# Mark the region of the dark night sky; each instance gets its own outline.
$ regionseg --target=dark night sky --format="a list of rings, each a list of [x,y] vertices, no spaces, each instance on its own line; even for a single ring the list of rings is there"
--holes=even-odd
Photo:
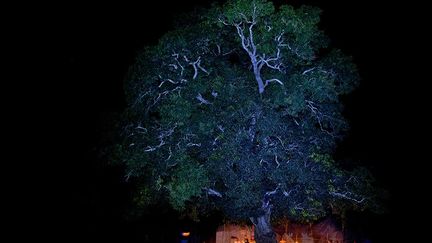
[[[108,231],[119,228],[123,208],[127,205],[128,187],[119,181],[121,176],[118,170],[103,167],[95,157],[93,149],[99,138],[98,132],[107,118],[106,114],[113,111],[121,111],[124,106],[122,94],[122,81],[128,66],[133,63],[135,55],[143,46],[154,43],[166,30],[170,29],[173,14],[191,10],[196,4],[205,5],[208,1],[157,1],[149,5],[105,4],[96,6],[76,5],[60,6],[54,18],[61,22],[61,27],[53,29],[54,33],[52,41],[58,54],[62,81],[56,84],[65,103],[64,111],[60,115],[62,120],[67,122],[69,128],[63,136],[68,139],[68,146],[64,149],[68,156],[60,170],[69,184],[67,199],[72,207],[64,217],[71,220],[73,230],[67,230],[72,234],[89,234],[94,237],[104,232],[107,238],[120,235]],[[405,129],[401,128],[396,133],[393,124],[407,115],[397,91],[400,87],[398,79],[403,78],[402,74],[393,72],[402,68],[397,57],[403,54],[398,46],[403,35],[398,31],[405,27],[397,17],[397,12],[401,7],[394,4],[392,8],[376,1],[355,0],[349,1],[336,0],[328,1],[285,1],[279,0],[278,3],[287,2],[297,5],[304,3],[318,6],[323,9],[322,26],[333,41],[333,45],[352,56],[359,69],[362,80],[359,89],[346,99],[346,115],[350,120],[352,129],[347,139],[340,147],[341,156],[349,157],[355,162],[366,164],[374,173],[381,185],[389,190],[391,195],[389,206],[392,213],[383,221],[390,223],[402,213],[400,209],[408,193],[404,181],[400,181],[402,169],[400,160],[405,159],[400,153],[404,146],[398,142],[405,134]]]

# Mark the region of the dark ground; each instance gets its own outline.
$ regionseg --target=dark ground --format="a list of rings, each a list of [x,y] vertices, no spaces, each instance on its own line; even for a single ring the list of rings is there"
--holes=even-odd
[[[58,96],[67,103],[58,114],[68,129],[58,129],[61,137],[68,139],[62,151],[66,156],[60,157],[59,177],[69,185],[61,190],[66,192],[67,205],[59,209],[62,236],[66,238],[105,240],[116,240],[120,242],[142,242],[149,233],[171,239],[176,236],[165,232],[175,232],[179,225],[171,211],[162,213],[163,217],[153,213],[143,220],[126,222],[123,217],[130,202],[130,186],[123,182],[120,168],[103,166],[103,161],[97,160],[94,149],[100,140],[99,133],[112,112],[120,112],[124,106],[122,87],[122,81],[129,65],[133,63],[135,55],[143,46],[154,43],[166,30],[170,29],[173,14],[190,10],[199,2],[201,6],[210,1],[158,1],[151,4],[131,5],[124,4],[120,6],[106,3],[96,6],[76,5],[60,6],[51,21],[61,21],[60,28],[53,28],[53,42],[59,57],[61,76],[55,88],[61,91]],[[388,237],[396,238],[395,234],[401,226],[400,219],[411,211],[403,209],[411,194],[405,181],[411,179],[404,174],[404,145],[401,141],[407,134],[403,122],[411,110],[404,108],[400,93],[399,79],[404,78],[398,70],[404,68],[399,59],[405,52],[399,47],[405,34],[400,31],[406,27],[397,14],[402,7],[395,4],[390,6],[376,1],[301,1],[286,1],[294,4],[307,3],[323,8],[323,28],[331,38],[334,45],[353,57],[358,66],[362,79],[359,89],[346,99],[346,115],[350,120],[352,128],[350,134],[340,148],[338,156],[349,158],[355,163],[366,164],[373,172],[381,186],[389,191],[388,207],[389,213],[380,216],[366,215],[352,216],[351,227],[366,232],[378,242],[389,242]]]

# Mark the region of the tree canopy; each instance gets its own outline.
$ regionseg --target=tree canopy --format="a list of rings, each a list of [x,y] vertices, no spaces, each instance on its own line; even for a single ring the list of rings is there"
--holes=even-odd
[[[320,9],[309,6],[293,7],[287,4],[276,8],[272,2],[264,0],[231,0],[221,6],[215,5],[209,9],[180,20],[182,24],[162,37],[157,45],[145,48],[129,71],[125,84],[128,106],[122,119],[121,140],[116,146],[115,160],[126,166],[125,178],[136,180],[139,185],[136,200],[139,205],[144,206],[166,198],[176,210],[198,214],[217,209],[233,220],[250,220],[263,215],[276,218],[284,217],[298,221],[314,221],[330,213],[352,208],[364,209],[373,203],[372,180],[365,169],[343,170],[332,157],[337,143],[347,131],[348,125],[342,114],[341,95],[347,94],[357,86],[359,79],[355,64],[339,50],[330,48],[328,39],[319,27]]]

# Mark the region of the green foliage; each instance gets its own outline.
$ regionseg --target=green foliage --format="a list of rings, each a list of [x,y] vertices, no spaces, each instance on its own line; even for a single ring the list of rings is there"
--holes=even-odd
[[[358,83],[358,75],[354,63],[339,50],[319,51],[323,48],[328,48],[328,40],[318,26],[320,19],[320,9],[306,6],[297,8],[285,4],[276,10],[271,2],[264,0],[232,0],[221,6],[216,6],[204,12],[205,16],[194,16],[195,23],[188,22],[163,36],[156,46],[148,47],[138,57],[125,82],[128,106],[123,119],[124,123],[120,135],[122,139],[116,147],[114,159],[126,167],[127,176],[136,179],[140,184],[136,199],[137,204],[144,207],[165,197],[174,208],[196,218],[198,214],[211,210],[222,210],[230,219],[245,220],[251,216],[260,214],[263,201],[271,202],[274,218],[285,217],[300,221],[313,221],[329,213],[333,207],[362,209],[372,206],[374,199],[373,180],[363,171],[343,171],[331,156],[337,141],[341,139],[347,127],[339,97],[352,91]],[[242,23],[247,31],[247,20],[256,19],[253,38],[260,56],[270,56],[280,50],[280,71],[270,68],[261,71],[262,79],[279,79],[284,85],[270,83],[260,95],[257,91],[257,85],[248,54],[242,48],[238,33],[233,25]],[[284,42],[274,42],[280,35]]]
[[[160,107],[160,108],[159,112],[163,122],[166,123],[178,123],[183,124],[185,123],[183,122],[188,120],[192,113],[192,104],[187,100],[180,96],[179,94],[174,93],[170,95],[170,96],[167,100],[165,105]]]
[[[270,15],[274,12],[274,7],[272,3],[264,0],[231,0],[225,5],[223,10],[228,22],[231,23],[237,22],[242,20],[245,18],[251,18],[255,14],[258,18],[266,17]],[[241,15],[238,14],[241,13]]]
[[[155,194],[153,190],[151,190],[151,188],[144,186],[140,188],[139,188],[134,198],[134,202],[139,208],[143,208],[147,207],[151,205],[155,202]]]
[[[324,154],[312,153],[310,156],[311,159],[315,162],[319,163],[328,168],[334,165],[335,163],[330,154]]]
[[[174,170],[171,175],[172,179],[166,186],[169,193],[169,198],[171,203],[175,209],[180,210],[184,209],[186,201],[198,196],[202,193],[202,189],[208,185],[208,179],[205,171],[202,167],[195,163],[190,161],[183,163]]]

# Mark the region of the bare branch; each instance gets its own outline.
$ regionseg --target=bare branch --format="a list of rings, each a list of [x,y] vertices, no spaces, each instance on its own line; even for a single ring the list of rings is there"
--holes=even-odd
[[[143,98],[147,95],[151,94],[152,90],[153,89],[149,89],[149,90],[139,95],[138,98],[137,98],[132,106],[134,107],[140,103],[142,102]]]
[[[254,17],[249,27],[249,35],[250,43],[252,47],[252,53],[255,57],[256,53],[256,45],[254,44],[253,37],[253,30],[252,30],[254,26],[256,23],[255,19]]]
[[[197,143],[189,143],[185,146],[191,147],[194,146],[201,147],[201,143],[195,144]]]
[[[206,188],[208,194],[211,195],[212,195],[222,198],[222,194],[219,192],[215,190],[210,188]]]
[[[235,24],[235,26],[237,30],[238,35],[241,39],[241,43],[243,48],[248,54],[250,56],[251,60],[256,58],[254,54],[249,48],[250,45],[249,40],[247,40],[243,31],[243,28],[239,25],[241,24]],[[252,44],[253,46],[253,43]]]
[[[197,64],[198,68],[199,68],[208,75],[209,75],[209,72],[201,66],[201,59]]]
[[[189,63],[189,65],[192,65],[194,69],[194,72],[193,79],[197,79],[196,78],[198,74],[198,69],[202,70],[204,72],[208,75],[209,73],[206,69],[201,66],[201,56],[198,57],[196,61],[192,62],[190,62],[188,58],[185,55],[184,57],[185,61]]]
[[[193,66],[194,70],[193,80],[194,79],[196,79],[198,72],[198,71],[197,67],[196,62],[191,62],[190,64]]]
[[[301,203],[297,203],[294,207],[295,210],[304,210],[304,207],[299,207],[303,204]]]
[[[283,84],[280,80],[276,79],[268,79],[264,85],[263,80],[261,76],[261,68],[266,64],[269,68],[284,72],[281,67],[282,67],[282,63],[280,60],[280,50],[281,49],[277,48],[277,52],[274,57],[266,58],[264,54],[261,58],[257,52],[257,47],[254,41],[254,36],[253,29],[257,22],[257,9],[255,3],[252,11],[252,19],[247,18],[244,13],[238,13],[242,21],[235,23],[230,24],[223,22],[226,25],[231,25],[235,27],[237,31],[237,35],[240,37],[242,48],[246,51],[250,58],[252,65],[255,78],[258,84],[259,93],[263,93],[266,86],[269,82],[276,81],[281,84]],[[283,40],[282,39],[283,31],[279,36],[275,37],[275,40],[278,41],[278,47],[282,45]],[[248,32],[246,35],[245,30],[246,26],[248,28]],[[265,23],[268,30],[272,28]],[[219,21],[223,21],[220,18]]]
[[[265,54],[261,57],[260,58],[259,63],[259,67],[260,71],[261,69],[264,65],[264,64],[268,67],[272,69],[278,70],[280,72],[284,73],[284,70],[281,69],[282,65],[280,53],[280,49],[278,48],[275,56],[266,58]],[[270,62],[276,62],[275,64],[271,64]]]
[[[298,48],[295,48],[295,49],[292,47],[291,46],[288,42],[287,44],[280,44],[280,46],[284,46],[289,47],[287,48],[295,54],[295,55],[304,60],[308,59],[303,55],[298,52]]]
[[[277,168],[281,165],[280,164],[278,160],[277,155],[275,155],[275,161],[277,165],[276,169]]]
[[[311,71],[315,70],[317,68],[315,67],[311,68],[310,68],[302,72],[302,75],[304,75]]]
[[[180,76],[183,76],[184,67],[182,66],[178,59],[179,55],[180,54],[174,53],[172,55],[180,68],[181,68]]]
[[[219,140],[219,136],[217,136],[213,141],[212,146],[213,144],[213,146],[217,144],[217,140]]]
[[[288,192],[284,190],[283,191],[283,195],[287,197],[291,195],[290,194],[294,192],[298,192],[298,188],[301,186],[298,185],[296,186],[292,189],[291,188]]]
[[[218,22],[222,23],[223,24],[228,26],[229,25],[231,24],[228,24],[221,16],[218,18]]]
[[[125,177],[125,181],[128,182],[129,178],[131,177],[133,172],[134,172],[134,169],[130,170],[124,177]]]
[[[263,162],[267,164],[269,164],[266,160],[262,159],[261,159],[259,163],[261,166]]]
[[[276,82],[282,85],[284,85],[283,82],[278,79],[273,78],[273,79],[266,80],[265,84],[265,88],[270,82]]]
[[[158,137],[159,139],[159,144],[155,146],[147,146],[144,152],[150,152],[154,151],[159,148],[166,144],[165,139],[167,137],[171,136],[174,132],[174,131],[177,126],[177,123],[174,127],[167,130],[161,131]]]
[[[230,50],[229,51],[222,54],[222,56],[225,56],[231,54],[231,53],[236,51],[238,49],[236,48]]]
[[[265,29],[269,32],[270,32],[272,28],[273,27],[269,25],[267,21],[264,22],[265,26]]]
[[[293,190],[291,190],[287,192],[284,190],[283,193],[283,195],[287,197],[291,195],[289,194],[291,194]]]
[[[213,104],[204,98],[202,96],[199,92],[198,95],[196,96],[196,100],[197,99],[201,102],[200,105],[202,104],[206,104],[208,105]]]
[[[169,155],[167,159],[166,160],[166,161],[170,159],[172,155],[171,145],[170,147],[169,145]]]
[[[280,142],[284,150],[286,150],[286,149],[282,140],[279,136],[276,136],[276,139],[277,137]]]
[[[134,129],[138,129],[141,130],[146,133],[147,131],[148,130],[140,125],[139,125]]]
[[[265,195],[266,197],[276,194],[278,189],[279,189],[280,185],[278,185],[273,191],[269,191],[265,193]]]
[[[320,130],[324,132],[333,137],[334,137],[334,134],[323,128],[322,124],[322,120],[325,115],[321,113],[317,107],[316,107],[314,102],[313,101],[305,100],[312,113],[312,115],[316,118],[318,123],[320,127]]]
[[[165,82],[169,82],[173,84],[178,84],[178,82],[176,82],[170,79],[169,78],[164,80],[163,79],[159,74],[159,78],[162,80],[163,80],[159,85],[158,88],[160,88]]]
[[[337,197],[353,201],[359,204],[363,203],[366,199],[364,197],[360,199],[354,198],[352,193],[348,192],[343,193],[339,192],[329,192],[329,194],[335,197]]]

